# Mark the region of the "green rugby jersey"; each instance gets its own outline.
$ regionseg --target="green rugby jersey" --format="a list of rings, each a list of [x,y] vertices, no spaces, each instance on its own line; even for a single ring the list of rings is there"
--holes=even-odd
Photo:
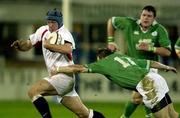
[[[86,65],[90,73],[99,73],[104,75],[109,79],[115,83],[126,89],[135,90],[136,86],[139,82],[139,81],[143,79],[145,75],[149,72],[150,61],[148,60],[131,58],[125,55],[115,53],[103,59],[93,63],[89,64]]]
[[[143,32],[141,29],[140,24],[140,20],[136,20],[131,18],[125,17],[112,17],[112,24],[114,28],[122,31],[125,39],[127,43],[128,47],[127,48],[127,55],[131,56],[132,57],[144,59],[155,60],[157,61],[158,59],[158,55],[154,54],[156,53],[150,52],[137,50],[136,47],[141,41],[146,41],[148,42],[155,47],[164,47],[170,49],[171,49],[170,41],[168,37],[168,34],[165,28],[160,24],[155,21],[153,23],[147,32]]]
[[[175,49],[180,50],[180,38],[176,41],[175,48]]]

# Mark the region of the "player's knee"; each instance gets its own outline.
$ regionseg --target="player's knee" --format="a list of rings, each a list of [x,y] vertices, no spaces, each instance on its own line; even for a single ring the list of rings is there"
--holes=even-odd
[[[143,102],[141,100],[137,99],[133,99],[133,103],[136,104],[141,104]]]
[[[32,99],[34,95],[33,93],[34,93],[32,89],[31,88],[28,90],[28,94],[29,98],[31,98]]]
[[[142,96],[137,92],[133,92],[132,98],[132,102],[135,104],[141,104],[142,102]]]
[[[142,102],[142,98],[140,97],[133,97],[132,100],[133,103],[136,104],[141,104]]]
[[[30,88],[28,91],[28,95],[30,99],[31,97],[31,99],[35,96],[39,94],[37,90],[35,89],[37,88],[32,88],[34,87]]]

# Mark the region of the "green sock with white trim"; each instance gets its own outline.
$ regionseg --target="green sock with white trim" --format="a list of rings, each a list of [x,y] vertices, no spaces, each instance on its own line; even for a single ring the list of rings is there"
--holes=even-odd
[[[152,113],[150,109],[144,105],[145,113],[146,111],[146,116],[144,117],[148,118],[151,118],[152,117]]]

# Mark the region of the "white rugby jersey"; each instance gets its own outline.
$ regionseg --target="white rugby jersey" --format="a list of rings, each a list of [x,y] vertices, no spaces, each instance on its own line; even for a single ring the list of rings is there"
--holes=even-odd
[[[53,65],[58,66],[65,66],[74,64],[72,58],[72,54],[65,54],[57,52],[54,52],[49,50],[45,48],[44,47],[42,43],[42,46],[43,54],[47,69],[50,74],[50,70]],[[33,46],[40,42],[43,42],[43,40],[47,39],[49,34],[52,33],[49,30],[49,29],[48,25],[44,25],[46,26],[42,26],[38,29],[37,29],[35,33],[30,35],[29,38]],[[69,31],[63,26],[62,27],[57,30],[57,31],[59,35],[58,39],[57,44],[61,45],[65,44],[65,41],[67,41],[71,43],[72,45],[72,49],[75,49],[75,45],[73,37]]]

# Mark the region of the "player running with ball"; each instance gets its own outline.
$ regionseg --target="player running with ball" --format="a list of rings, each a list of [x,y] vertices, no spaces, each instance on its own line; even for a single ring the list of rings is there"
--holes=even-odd
[[[11,46],[18,50],[19,51],[27,51],[29,50],[39,42],[42,42],[42,47],[44,59],[46,64],[49,75],[43,79],[37,82],[29,89],[28,94],[31,100],[36,108],[40,113],[43,118],[52,118],[52,116],[50,112],[48,104],[44,96],[53,95],[58,95],[59,97],[59,102],[60,102],[67,108],[73,112],[80,118],[104,118],[104,116],[100,113],[99,112],[88,109],[81,101],[79,97],[74,88],[75,86],[75,79],[73,74],[64,74],[60,73],[53,76],[51,76],[50,71],[53,65],[58,66],[66,66],[71,65],[73,64],[72,55],[72,50],[76,48],[75,47],[74,40],[70,32],[64,27],[63,22],[63,17],[61,13],[61,12],[56,9],[49,11],[46,16],[47,24],[48,25],[42,26],[38,29],[37,29],[35,33],[30,35],[28,40],[18,40],[14,42]],[[58,34],[58,41],[55,41],[56,44],[51,44],[51,39],[54,39],[53,35],[49,36],[52,32],[57,32]]]

